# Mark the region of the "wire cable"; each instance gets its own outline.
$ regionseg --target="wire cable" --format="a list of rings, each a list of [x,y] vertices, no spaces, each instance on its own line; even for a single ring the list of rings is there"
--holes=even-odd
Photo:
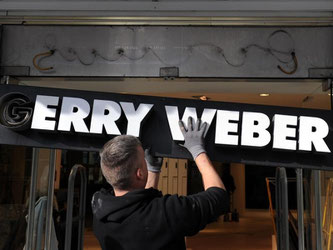
[[[55,51],[56,50],[49,50],[51,51],[40,53],[38,54],[33,57],[33,64],[35,68],[41,71],[46,71],[51,70],[53,69],[52,65],[51,67],[43,67],[39,66],[40,61],[46,58],[47,57],[49,57],[53,55]]]
[[[288,71],[284,69],[279,65],[277,66],[279,70],[286,74],[290,75],[295,73],[297,71],[298,67],[298,62],[295,52],[292,52],[291,55],[293,59],[294,63],[294,69],[290,71]]]
[[[245,47],[241,47],[239,51],[241,59],[237,62],[233,62],[228,58],[224,49],[218,45],[211,43],[204,43],[192,44],[182,47],[181,48],[181,56],[177,62],[170,62],[160,56],[152,46],[145,46],[141,48],[141,52],[138,56],[134,56],[123,48],[115,48],[111,56],[102,53],[96,49],[92,49],[89,54],[92,58],[89,60],[84,60],[80,54],[76,49],[71,47],[65,48],[57,48],[56,43],[56,37],[51,34],[48,34],[45,39],[45,45],[50,51],[38,54],[33,59],[33,63],[36,68],[41,71],[47,71],[53,69],[53,67],[43,67],[39,66],[40,61],[46,57],[52,56],[56,51],[66,61],[71,62],[78,60],[83,65],[88,66],[94,64],[98,58],[108,62],[115,62],[123,58],[133,61],[141,60],[150,53],[162,64],[169,66],[179,66],[188,62],[193,55],[195,51],[201,53],[208,59],[219,63],[224,61],[227,64],[232,67],[240,67],[244,66],[247,60],[249,51],[254,48],[262,51],[270,55],[274,58],[281,64],[287,65],[293,61],[294,67],[291,71],[286,70],[280,64],[276,67],[285,74],[292,75],[298,70],[298,62],[295,51],[295,42],[290,33],[284,30],[279,29],[270,33],[266,40],[266,46],[254,43],[249,44]],[[290,48],[285,50],[274,48],[273,42],[279,35],[280,39],[283,34],[284,41],[290,44]],[[209,48],[208,52],[204,47]],[[42,58],[37,62],[37,59],[41,57]],[[282,60],[281,56],[285,56]]]

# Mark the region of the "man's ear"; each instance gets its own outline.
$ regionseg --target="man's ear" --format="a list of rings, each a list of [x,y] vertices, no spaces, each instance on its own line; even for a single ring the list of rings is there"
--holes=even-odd
[[[137,168],[135,174],[136,172],[136,178],[141,180],[143,177],[143,173],[141,168]]]

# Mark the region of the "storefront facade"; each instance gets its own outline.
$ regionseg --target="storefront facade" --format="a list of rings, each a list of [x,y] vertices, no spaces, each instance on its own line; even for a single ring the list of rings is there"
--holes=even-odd
[[[175,143],[181,141],[172,123],[178,119],[172,117],[175,109],[179,119],[195,114],[213,124],[208,135],[208,151],[217,162],[230,164],[239,188],[235,194],[235,205],[241,213],[245,208],[245,165],[279,167],[276,185],[281,195],[276,201],[279,207],[278,234],[280,249],[287,249],[286,236],[281,234],[288,224],[284,199],[287,178],[283,167],[296,170],[297,202],[306,204],[297,215],[305,215],[304,224],[299,224],[298,249],[321,249],[329,244],[322,226],[326,189],[331,175],[332,125],[330,92],[333,74],[333,21],[331,17],[333,6],[329,1],[303,1],[288,3],[270,1],[263,7],[256,2],[240,1],[219,3],[198,1],[182,1],[177,7],[172,1],[160,2],[139,1],[135,2],[115,1],[113,6],[100,1],[96,3],[73,1],[52,6],[45,3],[37,5],[29,1],[25,4],[4,2],[2,9],[8,13],[1,17],[1,66],[2,86],[0,90],[3,105],[16,98],[23,100],[28,97],[32,104],[28,107],[37,112],[29,119],[27,128],[6,127],[2,118],[1,137],[1,157],[3,189],[12,191],[2,193],[1,208],[10,211],[3,219],[4,249],[21,249],[26,244],[30,250],[42,240],[26,241],[22,246],[10,246],[17,236],[33,235],[33,205],[38,197],[46,197],[47,219],[52,217],[54,188],[60,195],[64,171],[59,166],[80,163],[87,166],[88,190],[90,182],[101,186],[101,176],[96,170],[97,152],[105,139],[102,135],[132,134],[141,138],[145,144],[155,144],[155,151],[166,158],[160,186],[167,193],[188,194],[188,156]],[[96,101],[111,101],[115,113],[110,127],[97,119]],[[52,245],[52,220],[46,221],[45,241],[47,246]],[[80,118],[61,118],[67,108],[69,113],[88,113]],[[249,128],[249,121],[256,125],[268,121],[267,127],[259,131]],[[271,99],[264,99],[258,94],[269,94]],[[85,152],[78,156],[68,150]],[[31,215],[26,225],[24,214]],[[194,100],[204,96],[208,101]],[[260,134],[246,138],[247,133]],[[224,132],[218,128],[229,126]],[[170,166],[181,169],[174,172]],[[261,139],[269,134],[270,140]],[[227,111],[228,119],[223,118]]]

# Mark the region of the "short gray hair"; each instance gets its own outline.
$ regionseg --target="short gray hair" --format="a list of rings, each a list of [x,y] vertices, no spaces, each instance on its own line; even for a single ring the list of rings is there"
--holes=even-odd
[[[138,161],[138,147],[142,145],[136,137],[128,135],[120,135],[108,141],[103,147],[100,152],[101,166],[102,172],[108,183],[112,185],[114,189],[115,188],[121,190],[127,190],[131,187],[132,183],[132,176],[136,169],[141,167]]]

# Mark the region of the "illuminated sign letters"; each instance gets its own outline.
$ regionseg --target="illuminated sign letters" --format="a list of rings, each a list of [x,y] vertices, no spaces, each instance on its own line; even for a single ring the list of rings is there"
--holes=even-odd
[[[59,131],[71,131],[71,126],[73,126],[75,132],[84,133],[89,133],[102,134],[103,125],[108,135],[119,135],[121,134],[115,122],[120,118],[122,108],[123,110],[128,122],[127,129],[127,134],[139,137],[141,123],[153,106],[152,104],[140,104],[136,111],[133,104],[134,103],[125,102],[117,103],[112,101],[94,100],[91,117],[90,130],[88,128],[84,119],[88,117],[91,109],[89,103],[85,100],[81,98],[63,97],[62,102],[57,129]],[[56,117],[56,106],[58,106],[59,101],[59,97],[38,95],[37,94],[31,129],[48,130],[55,130],[56,121],[51,119]]]
[[[236,111],[222,110],[208,109],[204,109],[201,120],[208,123],[208,130],[216,113],[217,114],[215,136],[215,144],[239,146],[239,133],[240,135],[240,146],[257,147],[265,147],[271,142],[272,136],[268,130],[271,124],[269,117],[266,114],[258,112],[243,112],[242,117],[241,134],[238,130],[238,126],[240,113]],[[314,145],[315,151],[320,152],[327,153],[331,152],[324,140],[328,134],[329,130],[328,124],[322,119],[314,117],[307,117],[301,116],[299,119],[299,138],[298,142],[300,151],[312,151],[312,145]],[[273,119],[273,149],[297,150],[296,129],[298,117],[294,116],[282,115],[276,114]],[[179,116],[178,108],[175,106],[165,106],[167,116],[171,133],[173,140],[181,141],[185,140],[178,126]],[[195,120],[198,119],[197,113],[195,108],[186,107],[181,120],[186,124],[189,116],[192,116]]]
[[[331,152],[333,145],[333,136],[331,130],[333,126],[333,116],[331,110],[321,110],[221,102],[205,101],[159,97],[131,95],[50,88],[44,88],[10,85],[1,85],[0,90],[0,144],[16,145],[87,151],[99,151],[106,141],[120,134],[126,134],[139,137],[144,147],[150,147],[152,151],[163,157],[190,158],[189,152],[181,146],[184,140],[178,124],[181,119],[186,125],[189,116],[207,123],[207,130],[205,134],[206,150],[212,160],[223,162],[238,162],[250,165],[256,165],[319,169],[332,169],[333,163],[333,156]]]
[[[176,106],[165,106],[165,108],[169,125],[169,126],[173,140],[182,141],[184,140],[184,138],[179,127],[178,122],[180,120],[179,115],[178,107]],[[207,132],[214,117],[216,112],[216,109],[204,109],[201,118],[200,118],[202,122],[206,122],[207,124]],[[183,115],[181,120],[187,125],[188,117],[192,116],[191,117],[196,121],[198,118],[197,113],[195,108],[192,108],[186,107]]]
[[[241,114],[237,111],[209,109],[204,109],[201,117],[198,117],[196,108],[190,107],[186,107],[181,118],[186,125],[189,116],[193,117],[195,120],[199,118],[208,124],[206,134],[216,115],[215,144],[224,145],[239,145],[249,147],[265,147],[273,140],[272,147],[274,149],[312,151],[312,144],[317,152],[329,153],[331,152],[324,139],[328,135],[329,129],[328,124],[322,119],[315,117],[295,116],[276,114],[273,118],[273,137],[269,131],[271,124],[269,117],[266,114],[258,112],[244,112]],[[63,97],[60,112],[57,130],[70,132],[72,125],[75,132],[82,133],[86,133],[103,134],[103,126],[107,134],[112,135],[119,135],[121,134],[116,122],[121,117],[122,111],[127,119],[127,134],[139,137],[140,134],[141,124],[153,107],[153,104],[140,104],[136,110],[134,104],[129,102],[117,102],[105,100],[94,100],[92,109],[90,126],[88,127],[85,120],[90,114],[91,108],[88,102],[81,98]],[[32,129],[47,130],[56,130],[56,109],[59,104],[59,97],[37,95],[31,127]],[[180,118],[177,106],[170,106],[166,105],[165,110],[172,138],[176,141],[183,141],[184,139],[179,127],[178,122]],[[239,131],[239,126],[240,114],[242,119],[241,126],[241,131]],[[298,121],[299,119],[298,138],[298,142],[296,139]]]

